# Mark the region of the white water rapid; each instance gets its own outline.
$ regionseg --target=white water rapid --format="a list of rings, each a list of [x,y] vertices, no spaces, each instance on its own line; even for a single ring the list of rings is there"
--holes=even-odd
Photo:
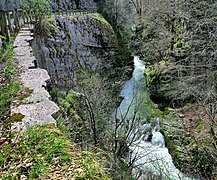
[[[177,169],[174,165],[170,154],[165,146],[164,139],[163,135],[159,131],[160,127],[159,124],[159,119],[157,118],[152,122],[147,122],[147,115],[152,109],[150,104],[151,100],[150,99],[146,88],[146,84],[144,75],[145,65],[140,61],[139,57],[135,56],[134,59],[134,69],[133,76],[130,80],[125,83],[121,92],[121,97],[124,98],[121,103],[117,110],[117,118],[123,120],[126,125],[127,142],[129,142],[130,150],[129,160],[136,159],[133,164],[137,167],[134,170],[134,175],[137,172],[150,172],[166,180],[183,180],[194,179],[186,176]],[[146,175],[142,175],[139,179],[143,180],[147,179]]]

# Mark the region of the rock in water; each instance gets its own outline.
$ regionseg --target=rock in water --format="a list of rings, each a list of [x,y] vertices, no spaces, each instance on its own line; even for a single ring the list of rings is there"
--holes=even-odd
[[[156,146],[163,147],[165,146],[164,139],[163,135],[158,131],[158,132],[153,131],[152,134],[153,135],[151,141],[152,145]]]

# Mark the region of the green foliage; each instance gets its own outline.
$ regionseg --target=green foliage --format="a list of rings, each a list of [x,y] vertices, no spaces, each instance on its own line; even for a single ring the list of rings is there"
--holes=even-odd
[[[133,45],[136,43],[132,42],[132,47],[137,48],[139,49],[142,56],[145,60],[145,62],[149,62],[152,64],[156,63],[162,60],[168,59],[168,53],[170,46],[170,36],[166,33],[161,33],[162,28],[161,24],[158,22],[152,23],[155,16],[147,20],[149,22],[144,22],[143,29],[142,33],[140,35],[139,40],[144,42],[142,42],[139,44]],[[159,21],[159,19],[155,19],[154,21]],[[159,23],[159,26],[156,27],[156,23],[157,24]],[[138,34],[135,35],[138,36]]]
[[[11,76],[9,73],[9,77],[5,77],[4,72],[2,76],[6,78],[7,79],[3,79],[4,81],[0,86],[0,93],[1,91],[0,98],[0,108],[1,106],[0,117],[7,115],[4,113],[7,113],[7,108],[8,110],[11,102],[15,97],[19,89],[19,86]]]
[[[2,39],[6,40],[6,37],[1,35],[0,34],[0,39]]]
[[[13,50],[13,39],[11,39],[9,43],[7,43],[5,48],[3,49],[4,48],[0,47],[0,64],[3,65],[1,64],[6,63],[10,64],[14,53]]]
[[[109,122],[110,111],[113,107],[111,106],[116,102],[112,102],[112,101],[109,95],[108,85],[106,81],[97,73],[91,72],[87,70],[83,70],[81,69],[78,73],[79,92],[72,90],[59,90],[54,88],[52,89],[58,93],[56,100],[61,110],[56,115],[59,120],[59,126],[66,126],[67,132],[66,132],[70,139],[77,143],[86,144],[92,144],[94,141],[100,143],[105,143],[104,139],[106,131],[106,126]],[[56,94],[55,92],[52,94]]]
[[[190,174],[194,174],[200,177],[206,177],[210,180],[214,172],[217,163],[216,158],[216,150],[212,143],[212,139],[209,134],[206,134],[206,128],[201,120],[195,120],[195,122],[191,122],[193,126],[190,126],[187,116],[185,120],[178,118],[177,114],[171,109],[167,109],[164,115],[164,121],[161,125],[161,129],[164,134],[165,142],[168,149],[173,159],[175,165],[181,169],[183,169]]]
[[[50,0],[22,0],[21,4],[23,9],[27,12],[30,17],[34,19],[35,26],[34,31],[35,29],[34,35],[40,34],[41,35],[47,35],[51,32],[55,32],[56,30],[54,23],[55,23],[55,19],[53,18],[49,18],[51,15],[50,2],[51,4]]]
[[[90,150],[88,151],[83,151],[82,154],[82,158],[79,162],[82,166],[83,167],[83,171],[77,171],[76,174],[76,179],[80,180],[80,179],[84,180],[88,179],[99,180],[108,180],[110,179],[106,173],[105,173],[104,169],[99,168],[99,162],[102,163],[103,161],[96,158],[98,158],[94,152],[91,152]],[[98,161],[98,162],[96,161],[97,159]],[[102,176],[103,175],[105,176]]]
[[[76,99],[76,98],[80,96],[80,94],[75,92],[76,91],[70,90],[67,92],[61,92],[61,96],[59,97],[57,97],[57,101],[61,108],[61,112],[62,110],[63,112],[73,114],[75,116],[76,116],[75,111],[73,107],[76,107],[78,105]]]
[[[39,21],[35,23],[34,33],[35,37],[36,35],[47,36],[51,33],[55,34],[55,33],[57,29],[55,23],[55,19],[53,18],[45,18],[43,19],[42,19]]]
[[[217,73],[216,65],[216,57],[213,53],[217,47],[216,44],[216,37],[214,36],[215,32],[214,28],[217,24],[215,18],[215,13],[217,8],[217,4],[213,1],[195,0],[187,1],[179,1],[180,8],[179,10],[181,14],[175,18],[175,24],[174,48],[173,55],[175,57],[170,59],[177,64],[166,74],[171,77],[166,83],[162,81],[161,89],[163,94],[171,99],[185,102],[200,99],[206,99],[208,93],[213,97],[209,99],[214,99],[216,95],[215,91],[216,87],[215,77]]]
[[[194,128],[198,130],[201,130],[202,126],[201,121],[198,119],[197,121],[196,119],[195,126]]]
[[[150,10],[150,12],[142,21],[142,30],[136,27],[135,36],[131,41],[132,48],[139,52],[147,63],[149,67],[146,69],[147,83],[152,94],[155,98],[165,102],[173,102],[174,105],[180,105],[189,102],[193,102],[200,98],[203,99],[207,99],[207,94],[211,94],[212,103],[215,102],[216,96],[216,78],[217,70],[215,65],[216,53],[214,53],[216,49],[216,36],[212,36],[215,34],[216,21],[215,14],[217,7],[216,2],[212,1],[197,0],[173,2],[167,0],[163,2],[155,4],[156,8],[154,11]],[[157,68],[159,67],[162,74],[160,78]],[[166,62],[164,66],[160,66],[162,61]]]
[[[91,16],[95,19],[99,21],[107,26],[111,29],[113,28],[111,26],[108,22],[101,14],[97,13],[91,13]],[[113,31],[113,30],[112,29],[112,31]]]
[[[132,57],[131,52],[130,54],[127,50],[126,52],[123,48],[120,48],[119,54],[118,52],[114,57],[113,63],[116,68],[121,68],[121,69],[127,66],[129,66],[130,62],[128,61],[132,59]]]
[[[155,79],[159,77],[161,73],[158,67],[157,66],[153,66],[153,67],[146,68],[145,70],[146,82],[147,86],[150,86]]]
[[[81,118],[78,113],[82,108],[81,105],[81,101],[80,94],[72,90],[68,90],[70,91],[63,91],[59,92],[59,94],[57,98],[57,103],[60,109],[56,116],[57,116],[58,126],[60,128],[61,128],[73,142],[81,142],[84,136],[84,134],[90,132],[88,131],[90,130],[86,129],[85,124]]]
[[[26,132],[22,134],[19,140],[16,144],[6,144],[1,145],[0,152],[0,179],[19,179],[23,178],[32,179],[45,179],[49,178],[58,179],[58,178],[63,179],[67,178],[80,180],[81,179],[99,179],[106,180],[110,179],[108,175],[105,171],[102,165],[102,162],[96,154],[88,151],[80,151],[70,144],[70,143],[66,138],[55,126],[56,125],[43,125],[42,126],[36,125],[29,128]]]
[[[87,70],[85,70],[79,73],[79,81],[80,91],[84,95],[85,99],[85,102],[83,112],[80,116],[84,119],[88,120],[89,121],[89,125],[94,132],[96,136],[97,140],[99,144],[102,143],[106,143],[104,139],[106,135],[106,130],[109,122],[109,118],[111,113],[114,109],[116,101],[115,102],[116,99],[111,97],[112,92],[111,92],[108,81],[107,79],[102,77],[99,73],[92,72]]]
[[[16,98],[15,99],[19,101],[21,101],[30,96],[30,95],[33,91],[33,90],[27,87],[21,87],[21,88]]]
[[[6,49],[0,49],[0,123],[2,127],[3,125],[3,132],[8,130],[8,129],[10,126],[10,105],[16,96],[20,88],[18,83],[15,81],[13,76],[15,72],[15,69],[13,64],[12,63],[13,54],[12,43],[8,43]],[[4,135],[2,136],[7,136],[11,133],[6,132],[2,134]]]
[[[50,5],[50,0],[22,0],[21,5],[22,5],[22,9],[26,10],[28,14],[29,15],[35,17],[36,21],[40,21],[51,14]]]

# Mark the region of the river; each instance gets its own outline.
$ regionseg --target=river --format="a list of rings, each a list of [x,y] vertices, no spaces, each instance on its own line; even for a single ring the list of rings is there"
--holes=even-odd
[[[184,180],[193,179],[195,178],[188,177],[179,171],[174,165],[170,154],[165,146],[164,139],[163,135],[159,132],[160,128],[159,122],[159,118],[157,117],[150,119],[148,117],[152,110],[152,103],[149,97],[144,74],[145,66],[138,56],[134,56],[134,69],[132,78],[124,84],[123,88],[120,95],[123,99],[119,106],[117,110],[117,118],[123,120],[126,125],[126,131],[127,141],[130,148],[130,154],[128,160],[130,161],[134,161],[134,165],[135,167],[133,171],[135,176],[140,175],[137,179],[147,179],[146,173],[150,172],[156,175],[161,179],[170,180],[177,180],[182,179]]]

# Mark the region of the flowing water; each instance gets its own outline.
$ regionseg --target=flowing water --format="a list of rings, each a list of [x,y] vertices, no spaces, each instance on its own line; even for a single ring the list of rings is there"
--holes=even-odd
[[[153,104],[150,99],[147,91],[144,73],[145,69],[144,64],[140,61],[139,57],[135,56],[134,59],[134,68],[133,77],[128,81],[124,85],[120,95],[123,99],[120,105],[117,110],[116,118],[123,120],[127,127],[125,132],[127,135],[127,140],[130,146],[130,150],[129,161],[133,159],[135,160],[134,165],[137,167],[134,169],[134,173],[139,172],[150,172],[161,177],[163,179],[169,180],[172,179],[176,180],[183,179],[183,180],[194,179],[186,176],[177,169],[174,165],[170,154],[165,146],[164,139],[163,135],[159,131],[160,128],[159,123],[159,119],[157,118],[150,120],[148,120],[149,113],[153,110],[152,106]],[[141,176],[140,179],[146,179],[145,176]]]

